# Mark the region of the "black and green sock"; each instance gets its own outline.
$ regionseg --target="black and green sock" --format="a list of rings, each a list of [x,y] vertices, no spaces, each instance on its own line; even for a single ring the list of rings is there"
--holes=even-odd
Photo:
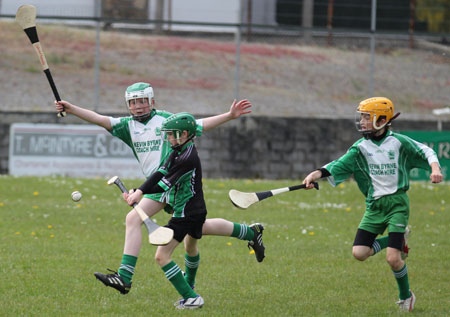
[[[161,267],[164,272],[167,279],[171,282],[178,292],[184,299],[191,298],[195,298],[197,295],[192,289],[189,285],[184,278],[181,270],[175,262],[172,261],[166,265]]]
[[[234,227],[233,226],[233,231],[231,235],[233,237],[237,238],[241,240],[246,240],[248,241],[253,240],[254,236],[254,232],[248,225],[236,223],[233,223]]]
[[[389,236],[383,236],[385,237],[381,237],[375,240],[372,246],[373,251],[374,251],[373,255],[377,254],[377,253],[386,248],[387,248],[389,239]]]
[[[123,254],[122,260],[118,273],[126,283],[130,283],[134,274],[134,272],[137,260],[137,257],[131,255]]]
[[[392,270],[397,282],[399,291],[399,298],[402,300],[409,298],[411,296],[408,278],[407,265],[406,267],[406,263],[402,269],[398,271]]]
[[[198,253],[196,256],[192,256],[192,257],[187,254],[185,254],[185,270],[186,276],[185,274],[185,279],[187,282],[191,287],[191,288],[194,287],[195,283],[196,274],[199,266],[200,261],[200,257]]]

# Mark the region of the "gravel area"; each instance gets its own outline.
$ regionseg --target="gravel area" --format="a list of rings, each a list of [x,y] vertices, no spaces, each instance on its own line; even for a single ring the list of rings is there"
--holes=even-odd
[[[40,39],[61,97],[78,105],[101,112],[126,112],[123,95],[126,87],[136,81],[149,81],[154,87],[158,107],[172,112],[187,111],[197,114],[212,114],[226,111],[235,96],[235,43],[231,40],[143,34],[130,34],[110,31],[101,33],[100,95],[96,106],[94,59],[95,53],[95,31],[91,29],[49,25],[39,25],[38,30]],[[368,97],[370,70],[369,46],[340,49],[334,47],[292,44],[243,43],[241,47],[239,98],[247,98],[253,103],[253,115],[297,117],[353,117],[355,108],[359,101]],[[375,89],[374,95],[385,96],[393,100],[397,111],[402,111],[402,116],[412,119],[422,117],[433,118],[430,110],[450,106],[450,56],[445,49],[426,48],[414,49],[382,46],[376,50],[374,79]],[[2,53],[0,79],[1,111],[48,111],[53,109],[53,96],[32,47],[22,30],[12,22],[0,21],[0,49]]]

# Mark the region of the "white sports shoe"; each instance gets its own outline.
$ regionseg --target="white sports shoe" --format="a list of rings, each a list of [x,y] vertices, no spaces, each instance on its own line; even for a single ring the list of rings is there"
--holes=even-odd
[[[194,298],[187,298],[189,299],[180,300],[177,306],[175,307],[178,309],[195,309],[200,308],[204,305],[204,301],[202,297],[199,295],[198,295]]]
[[[414,305],[416,301],[416,298],[413,292],[410,290],[411,295],[409,298],[402,300],[397,301],[396,304],[400,306],[399,307],[401,311],[410,312],[414,309]]]
[[[401,252],[401,256],[402,260],[405,260],[408,256],[409,252],[408,241],[409,234],[411,233],[410,227],[408,225],[405,230],[403,243]]]

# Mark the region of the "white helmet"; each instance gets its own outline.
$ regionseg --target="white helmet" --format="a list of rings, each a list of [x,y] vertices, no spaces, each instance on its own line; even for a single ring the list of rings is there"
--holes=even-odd
[[[129,101],[131,100],[143,98],[147,98],[150,105],[152,108],[152,102],[154,95],[153,89],[149,83],[138,82],[130,86],[126,89],[125,96],[126,104],[129,111]],[[131,114],[135,120],[144,121],[150,117],[151,111],[149,113],[138,116]]]

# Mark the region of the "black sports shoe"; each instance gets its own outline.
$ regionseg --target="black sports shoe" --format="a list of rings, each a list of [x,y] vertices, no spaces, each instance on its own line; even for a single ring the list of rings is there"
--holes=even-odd
[[[262,262],[265,256],[265,248],[262,240],[262,236],[264,228],[260,223],[256,223],[249,226],[254,232],[254,239],[248,242],[248,248],[252,247],[255,252],[256,257],[258,262]]]
[[[118,273],[112,270],[108,269],[108,271],[110,271],[114,273],[115,274],[104,274],[96,272],[94,273],[95,277],[99,280],[106,286],[108,286],[114,288],[119,291],[123,294],[127,294],[130,290],[131,286],[132,283],[126,283]]]

